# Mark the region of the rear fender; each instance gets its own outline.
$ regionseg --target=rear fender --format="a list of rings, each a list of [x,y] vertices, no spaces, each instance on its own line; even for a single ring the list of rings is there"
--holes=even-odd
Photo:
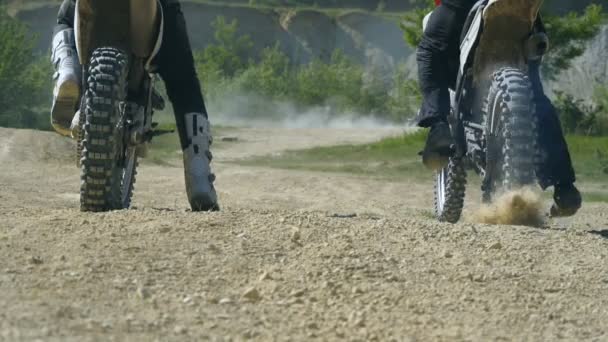
[[[76,15],[75,20],[77,48],[81,65],[88,65],[91,57],[94,50],[101,47],[113,47],[125,51],[131,52],[130,21],[130,2],[122,0],[78,0],[76,4]]]
[[[471,60],[472,54],[480,36],[483,19],[483,14],[484,6],[483,2],[478,2],[475,7],[471,11],[471,15],[475,13],[467,32],[464,36],[461,42],[460,53],[460,66],[459,68],[460,74],[465,74],[465,68]]]
[[[158,8],[158,19],[159,17],[158,33],[156,37],[156,40],[151,53],[149,54],[146,62],[145,67],[148,72],[155,72],[154,67],[152,64],[154,59],[158,54],[160,50],[164,36],[164,12],[162,7],[160,4],[160,0],[157,0]]]
[[[131,14],[130,19],[131,51],[136,57],[147,59],[155,54],[161,46],[159,42],[162,37],[162,26],[163,20],[162,9],[159,0],[130,0],[130,10]]]
[[[162,28],[163,16],[159,0],[77,0],[75,18],[75,32],[78,55],[82,65],[87,65],[94,50],[100,47],[114,47],[130,53],[136,57],[145,60],[147,67],[160,48],[160,44],[162,37]]]
[[[490,0],[483,11],[482,30],[478,45],[475,50],[474,83],[479,84],[490,79],[492,73],[502,67],[516,68],[527,73],[528,59],[526,51],[526,43],[534,29],[534,25],[537,19],[539,10],[544,0]]]

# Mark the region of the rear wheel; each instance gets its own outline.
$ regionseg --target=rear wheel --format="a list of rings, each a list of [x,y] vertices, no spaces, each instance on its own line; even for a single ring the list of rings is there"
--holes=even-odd
[[[84,104],[82,133],[81,152],[81,211],[106,211],[126,208],[130,205],[137,162],[137,156],[136,149],[127,145],[125,126],[126,120],[123,116],[124,112],[120,105],[125,103],[127,92],[127,80],[129,64],[128,56],[121,51],[113,48],[101,48],[94,51],[89,68]]]
[[[435,191],[435,212],[436,216],[440,221],[445,222],[454,223],[458,222],[461,216],[464,204],[466,185],[466,173],[462,159],[456,158],[451,158],[447,167],[437,172],[436,176]]]
[[[486,120],[487,157],[486,164],[488,185],[484,188],[484,199],[489,200],[493,193],[500,188],[508,190],[534,184],[536,179],[536,171],[538,151],[537,145],[538,129],[537,120],[531,84],[526,74],[517,69],[511,68],[503,68],[494,74],[491,87],[484,105],[484,116]]]

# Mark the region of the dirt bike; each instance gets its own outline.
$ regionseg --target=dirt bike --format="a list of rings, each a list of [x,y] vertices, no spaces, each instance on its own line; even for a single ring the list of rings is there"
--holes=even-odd
[[[447,167],[436,173],[435,192],[435,214],[440,221],[455,223],[460,219],[463,208],[467,179],[467,170],[472,170],[482,177],[483,202],[491,201],[493,194],[500,189],[510,189],[534,184],[536,180],[536,168],[539,158],[537,142],[538,129],[532,87],[528,74],[529,60],[539,60],[548,48],[548,38],[539,28],[539,8],[544,0],[480,0],[471,10],[463,30],[458,75],[454,89],[450,89],[452,109],[448,120],[456,142],[455,151]]]
[[[104,211],[128,208],[132,198],[139,157],[145,153],[146,146],[154,136],[165,132],[156,131],[152,118],[153,110],[164,107],[163,99],[154,92],[154,67],[151,62],[159,50],[162,39],[163,25],[162,9],[156,0],[77,0],[75,32],[79,61],[83,67],[84,94],[80,106],[78,142],[78,158],[81,169],[81,211]]]

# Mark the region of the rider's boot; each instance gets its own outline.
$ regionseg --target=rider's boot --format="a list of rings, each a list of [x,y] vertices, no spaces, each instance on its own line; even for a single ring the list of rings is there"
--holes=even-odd
[[[53,102],[51,112],[51,123],[54,129],[59,133],[66,136],[70,136],[72,119],[78,107],[80,96],[81,70],[76,49],[74,33],[74,29],[66,29],[56,33],[53,39],[51,59],[56,71],[54,75],[55,85],[53,93]]]
[[[211,171],[210,164],[212,157],[210,150],[212,139],[210,132],[210,125],[208,120],[204,115],[197,113],[185,114],[185,125],[187,137],[187,145],[183,152],[185,175],[186,188],[189,202],[193,211],[215,211],[219,210],[217,195],[213,184],[215,177]]]
[[[559,184],[555,185],[554,196],[554,203],[551,209],[551,216],[556,217],[566,217],[575,215],[582,205],[582,198],[580,193],[578,189],[571,183],[567,184]]]
[[[453,155],[454,151],[454,139],[453,139],[449,124],[444,120],[440,120],[431,125],[430,131],[428,135],[424,149],[421,153],[424,165],[431,170],[439,170],[447,166],[449,162],[449,158]]]

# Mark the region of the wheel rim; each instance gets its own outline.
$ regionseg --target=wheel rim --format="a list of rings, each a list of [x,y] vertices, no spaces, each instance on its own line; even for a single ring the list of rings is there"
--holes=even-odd
[[[136,147],[128,147],[125,160],[125,166],[123,169],[123,174],[121,186],[121,201],[124,209],[129,205],[131,193],[131,189],[133,180],[134,171],[136,166]]]
[[[500,120],[502,108],[501,106],[503,97],[504,95],[504,91],[499,89],[496,93],[492,101],[491,111],[489,112],[490,120],[488,127],[488,134],[501,139],[499,135],[502,128],[501,122]],[[490,186],[491,189],[490,193],[493,193],[496,188],[500,178],[504,176],[499,170],[501,165],[494,165],[494,169],[490,176],[492,180]],[[489,194],[484,194],[484,202],[491,202],[493,196]]]
[[[497,115],[497,111],[500,109],[501,99],[502,101],[503,91],[501,90],[497,92],[495,97],[494,97],[491,114],[490,131],[491,134],[496,134],[498,131],[498,123],[497,121],[499,117],[499,115]]]
[[[446,200],[446,191],[445,186],[447,174],[447,168],[445,168],[438,172],[437,173],[436,182],[437,182],[436,186],[437,192],[437,205],[438,215],[443,213]]]

